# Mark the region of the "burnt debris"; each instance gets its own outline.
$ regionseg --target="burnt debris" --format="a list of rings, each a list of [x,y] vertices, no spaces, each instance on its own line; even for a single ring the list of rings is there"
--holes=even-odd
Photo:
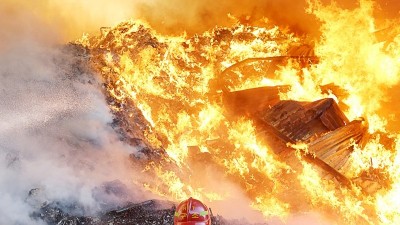
[[[259,134],[268,141],[274,138],[275,143],[273,151],[280,159],[286,161],[291,167],[296,168],[295,149],[288,147],[288,144],[304,143],[308,147],[307,151],[302,152],[303,159],[313,164],[321,173],[323,178],[336,180],[338,185],[351,186],[356,183],[366,193],[373,193],[383,187],[387,186],[386,179],[379,171],[373,170],[364,173],[356,179],[351,179],[345,176],[345,165],[356,144],[362,148],[369,136],[367,130],[368,126],[362,118],[350,122],[343,112],[343,106],[339,105],[332,98],[322,99],[312,102],[304,102],[289,100],[284,101],[280,100],[280,94],[289,91],[290,87],[285,85],[268,87],[261,87],[243,90],[229,91],[234,84],[242,82],[241,78],[233,81],[227,78],[233,70],[244,68],[250,63],[260,63],[271,64],[286,60],[288,56],[246,59],[222,71],[218,79],[210,80],[210,86],[214,85],[223,89],[216,93],[210,93],[209,99],[217,98],[222,100],[220,104],[226,109],[225,114],[227,120],[238,117],[246,117],[253,120]],[[140,225],[172,225],[175,208],[175,203],[152,200],[139,203],[129,198],[129,194],[123,184],[117,182],[113,182],[94,190],[94,194],[99,193],[102,197],[106,192],[120,199],[102,199],[100,212],[90,216],[78,203],[42,202],[31,217],[45,222],[50,225],[78,225],[82,224],[99,225],[135,224]],[[111,125],[119,135],[121,141],[138,148],[138,153],[131,154],[131,161],[136,164],[148,165],[148,163],[159,164],[166,168],[184,173],[190,173],[185,169],[178,170],[163,148],[169,143],[164,137],[155,132],[133,100],[128,98],[118,99],[112,95],[119,91],[112,88],[117,86],[118,74],[111,71],[97,71],[103,74],[103,89],[112,89],[114,93],[104,91],[108,103],[114,115],[114,120]],[[114,53],[128,52],[132,58],[137,57],[141,50],[151,47],[163,54],[166,50],[165,43],[160,42],[150,34],[147,28],[140,26],[137,32],[128,34],[130,39],[138,39],[136,46],[128,49],[124,42],[120,45],[114,42],[114,33],[108,31],[104,33],[104,38],[100,40],[90,52],[76,45],[69,45],[70,48],[80,50],[75,52],[76,58],[83,60],[78,60],[75,67],[80,71],[86,68],[88,61],[87,56],[99,52],[105,53],[109,49],[113,49]],[[314,56],[311,46],[301,46],[291,49],[289,53],[304,61],[304,67],[319,60]],[[198,160],[213,164],[213,156],[199,151],[198,146],[188,146],[189,152],[189,161],[194,154]],[[263,189],[267,189],[274,184],[269,182],[261,174],[254,173],[255,179],[243,185],[250,185],[254,182],[260,182]],[[217,215],[212,217],[213,225],[238,224],[247,224],[240,221],[229,221]],[[208,141],[208,147],[228,151],[224,148],[230,144],[218,139]],[[224,30],[216,30],[216,40],[232,38],[232,32]],[[210,44],[208,37],[194,37],[194,45]],[[332,85],[327,85],[320,88],[324,91],[332,90],[336,93],[344,95],[343,91]],[[147,138],[146,134],[151,134],[161,142],[160,146],[152,146]],[[191,56],[201,62],[208,62],[198,52],[193,51]],[[191,68],[187,67],[188,71],[197,72],[202,71],[197,67]],[[177,64],[183,68],[188,66],[177,59]],[[382,139],[388,145],[393,144],[390,138]],[[93,56],[90,61],[95,62],[103,62]],[[34,195],[39,190],[33,189],[29,195]],[[259,190],[249,190],[250,196]],[[163,81],[164,77],[160,76],[155,78]],[[241,36],[245,39],[253,37]],[[288,181],[287,186],[293,185]],[[129,23],[123,26],[129,27]],[[181,45],[186,48],[185,43]]]
[[[95,216],[77,216],[73,214],[66,213],[63,209],[65,207],[59,203],[53,203],[45,205],[31,215],[31,217],[38,220],[42,220],[49,225],[173,225],[174,214],[176,205],[171,202],[168,202],[156,200],[150,200],[140,203],[131,203],[119,208],[101,213]],[[252,225],[245,221],[228,220],[218,215],[212,217],[212,225],[245,225],[243,224]],[[76,205],[68,207],[77,207]]]

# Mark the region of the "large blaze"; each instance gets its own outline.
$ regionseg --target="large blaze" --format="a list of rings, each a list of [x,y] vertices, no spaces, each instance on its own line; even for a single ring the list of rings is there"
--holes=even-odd
[[[271,24],[267,19],[260,21],[258,26],[250,26],[239,22],[233,27],[217,27],[205,33],[192,36],[171,36],[159,34],[143,21],[131,20],[124,22],[113,28],[102,28],[102,35],[91,37],[83,36],[78,42],[90,49],[92,56],[92,67],[102,75],[112,111],[116,114],[125,114],[130,126],[136,126],[135,118],[140,114],[147,122],[142,131],[143,140],[153,149],[164,149],[166,154],[143,165],[143,173],[152,174],[153,178],[141,184],[154,193],[176,201],[192,197],[209,201],[221,201],[232,193],[209,180],[223,179],[237,184],[252,202],[251,206],[262,213],[267,218],[278,217],[284,221],[292,212],[320,212],[340,224],[396,224],[400,219],[399,207],[400,187],[400,132],[386,127],[395,120],[387,117],[382,105],[390,95],[390,88],[398,84],[400,60],[400,32],[393,23],[384,38],[380,38],[373,15],[373,1],[361,0],[359,6],[352,10],[344,10],[335,5],[324,5],[317,1],[309,1],[307,11],[321,20],[321,38],[313,40],[306,36],[297,36],[289,30]],[[348,120],[343,129],[368,129],[362,137],[350,137],[348,143],[350,150],[338,165],[332,166],[331,161],[319,162],[317,136],[290,143],[279,143],[251,115],[255,107],[273,108],[278,101],[314,102],[327,98],[333,99],[330,105],[337,105]],[[275,88],[277,99],[264,106],[245,105],[244,112],[239,113],[228,106],[233,94],[245,90],[260,90],[261,96],[265,87]],[[320,163],[329,165],[337,176],[327,173]]]

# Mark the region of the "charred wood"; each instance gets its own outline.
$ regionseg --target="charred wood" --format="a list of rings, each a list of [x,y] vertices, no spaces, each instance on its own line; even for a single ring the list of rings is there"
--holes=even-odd
[[[353,145],[359,143],[365,133],[367,129],[364,125],[362,121],[353,121],[347,125],[339,128],[324,135],[317,139],[312,141],[309,145],[309,150],[319,158],[324,161],[332,167],[337,170],[341,169],[347,160],[350,154],[353,150]]]
[[[323,99],[315,102],[300,102],[289,100],[280,102],[270,109],[268,108],[262,111],[257,115],[260,122],[263,122],[273,127],[283,136],[287,137],[292,142],[305,141],[311,138],[336,129],[345,125],[349,121],[340,110],[333,99]]]
[[[150,200],[135,204],[131,203],[117,209],[101,213],[96,216],[77,216],[73,214],[65,213],[61,205],[52,203],[42,207],[36,212],[31,215],[32,218],[43,221],[49,225],[111,225],[109,224],[118,225],[173,225],[173,219],[175,211],[175,204],[171,202],[155,200]],[[261,224],[254,224],[244,221],[228,220],[218,215],[212,215],[212,225],[263,225]]]
[[[314,102],[280,101],[271,108],[267,107],[260,111],[254,114],[253,118],[258,128],[281,139],[285,143],[291,143],[304,142],[308,144],[308,151],[304,151],[302,155],[303,159],[319,167],[329,175],[336,179],[342,184],[346,186],[350,186],[352,182],[339,171],[346,163],[353,149],[353,144],[361,144],[366,132],[367,128],[362,121],[357,121],[349,122],[347,118],[333,99],[320,99]],[[274,152],[277,154],[289,154],[287,148],[277,152],[275,147]]]

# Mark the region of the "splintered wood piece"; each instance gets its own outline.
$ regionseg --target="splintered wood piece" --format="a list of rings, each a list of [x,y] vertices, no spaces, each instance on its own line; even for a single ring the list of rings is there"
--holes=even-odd
[[[330,174],[334,177],[340,182],[344,185],[349,186],[351,185],[351,181],[345,176],[337,170],[323,160],[310,154],[304,154],[302,157],[308,162],[313,164],[321,168]]]
[[[345,126],[337,129],[328,133],[309,143],[309,150],[313,153],[319,158],[337,170],[341,168],[344,164],[348,158],[353,149],[353,143],[358,144],[362,138],[365,133],[367,128],[363,125],[362,121],[353,121]]]
[[[350,122],[349,121],[342,111],[340,109],[336,103],[332,99],[330,103],[331,103],[330,107],[326,108],[326,111],[323,112],[320,118],[323,124],[330,130],[334,130],[343,126]]]
[[[273,127],[284,136],[285,136],[292,142],[301,141],[305,141],[311,138],[336,129],[345,125],[349,121],[340,110],[335,101],[330,98],[326,99],[322,99],[314,102],[301,102],[289,100],[280,102],[271,108],[265,109],[258,114],[259,119],[264,122]]]

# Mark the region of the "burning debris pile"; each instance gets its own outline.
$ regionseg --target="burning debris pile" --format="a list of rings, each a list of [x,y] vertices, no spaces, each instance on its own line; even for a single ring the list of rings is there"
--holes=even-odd
[[[51,225],[107,225],[111,224],[116,225],[138,224],[143,225],[169,225],[173,224],[175,211],[175,207],[172,202],[167,203],[154,200],[150,200],[141,203],[128,205],[123,208],[120,208],[116,210],[109,211],[97,217],[89,217],[70,215],[61,210],[66,206],[59,206],[55,203],[49,204],[41,208],[41,210],[33,214],[31,218],[40,219]],[[248,222],[227,220],[220,216],[211,216],[212,221],[212,225],[239,225],[248,224]]]
[[[175,215],[185,215],[189,207],[175,207],[179,201],[192,197],[205,202],[214,211],[213,224],[250,224],[246,220],[265,224],[288,223],[299,215],[305,215],[307,220],[315,214],[331,224],[397,224],[400,219],[400,137],[398,121],[400,111],[396,108],[400,87],[400,31],[397,21],[379,21],[374,19],[373,9],[377,7],[372,0],[362,0],[345,10],[335,4],[324,5],[324,0],[307,0],[292,7],[302,6],[319,27],[304,23],[299,27],[300,20],[283,27],[280,18],[296,19],[287,10],[284,17],[271,15],[276,7],[285,6],[289,1],[280,1],[260,11],[269,11],[270,19],[260,19],[260,12],[243,15],[228,14],[225,26],[188,35],[160,34],[145,22],[134,20],[125,21],[112,28],[102,27],[98,36],[84,36],[74,43],[60,48],[53,28],[68,31],[68,27],[60,25],[46,12],[30,9],[33,5],[6,0],[2,23],[6,32],[0,44],[0,103],[0,132],[0,182],[0,224],[171,224]],[[186,24],[192,24],[212,15],[219,18],[223,14],[212,4],[204,11],[196,4],[190,3],[201,16]],[[247,4],[224,1],[227,11]],[[92,4],[85,1],[84,5],[96,11],[105,4]],[[50,9],[48,1],[41,1],[39,8]],[[212,215],[207,210],[192,215]],[[76,21],[68,16],[68,23],[76,25]],[[158,14],[145,6],[146,13]],[[320,36],[314,36],[318,27]],[[78,13],[85,17],[91,13]]]
[[[175,201],[194,196],[211,201],[218,201],[228,197],[226,191],[209,182],[213,179],[224,179],[239,185],[252,201],[252,207],[262,212],[266,217],[277,216],[283,218],[291,212],[318,211],[339,219],[340,223],[366,223],[375,224],[397,218],[395,212],[381,211],[378,206],[384,203],[397,184],[396,177],[392,172],[397,170],[396,158],[398,143],[397,137],[374,124],[379,117],[373,113],[377,106],[366,105],[369,98],[361,95],[363,81],[358,80],[357,76],[375,76],[376,69],[355,71],[359,66],[351,65],[351,70],[345,69],[348,55],[334,56],[329,47],[329,40],[337,37],[327,31],[324,42],[315,47],[302,38],[267,24],[264,28],[238,24],[230,28],[217,28],[203,34],[190,37],[171,37],[159,35],[143,22],[127,21],[112,29],[103,27],[101,36],[91,38],[83,37],[79,42],[90,50],[92,68],[102,74],[109,105],[115,116],[115,126],[123,139],[141,149],[141,155],[132,155],[132,161],[141,164],[146,172],[155,178],[141,183],[150,191]],[[368,27],[363,27],[366,40],[362,45],[354,44],[356,49],[370,44],[373,52],[395,63],[399,56],[392,51],[397,42],[386,42],[385,49],[373,39]],[[338,23],[345,23],[348,16],[356,16],[359,24],[367,24],[370,19],[367,9],[361,8],[342,16]],[[336,77],[326,72],[335,60],[342,60],[344,65],[332,67],[332,72],[349,73],[348,77]],[[378,91],[371,94],[371,101],[383,94]],[[371,63],[360,56],[355,63]],[[326,15],[316,13],[322,21]],[[379,71],[380,77],[385,77],[385,71]],[[389,71],[387,76],[398,76]],[[321,54],[316,57],[314,48]],[[320,12],[327,9],[316,7]],[[384,154],[393,154],[388,159]]]
[[[373,33],[372,2],[363,1],[359,8],[339,14],[337,9],[310,2],[310,9],[323,23],[321,40],[312,42],[304,37],[298,37],[286,30],[270,25],[266,20],[263,27],[238,24],[231,27],[218,27],[208,32],[190,37],[174,37],[157,34],[151,27],[140,21],[126,21],[113,28],[102,28],[100,37],[82,37],[77,43],[89,51],[91,68],[101,75],[105,95],[114,117],[113,125],[122,140],[139,149],[139,153],[130,155],[132,163],[140,166],[149,179],[138,179],[133,181],[155,194],[175,202],[193,196],[210,202],[221,201],[230,197],[229,183],[239,188],[251,202],[251,207],[260,212],[267,218],[277,217],[283,219],[292,213],[317,212],[344,224],[393,224],[400,218],[394,200],[399,194],[399,134],[389,132],[385,127],[387,121],[379,115],[381,99],[386,89],[398,83],[399,47],[398,36],[383,43],[378,41]],[[89,219],[89,224],[100,224],[111,219],[114,224],[124,223],[159,224],[171,224],[173,207],[159,209],[151,201],[107,213],[99,219]]]
[[[93,216],[83,215],[84,207],[78,203],[67,204],[64,202],[40,202],[40,197],[42,190],[37,188],[31,190],[26,200],[31,204],[35,202],[43,205],[30,215],[35,221],[43,221],[47,224],[52,225],[107,225],[111,224],[118,225],[136,224],[145,225],[169,225],[173,224],[176,207],[175,203],[167,201],[151,200],[139,203],[127,203],[123,206],[114,207],[113,209],[104,211]],[[211,214],[212,224],[210,225],[241,225],[246,224],[250,225],[250,223],[243,221],[227,220],[218,215],[215,216]],[[126,192],[123,185],[117,181],[106,184],[103,188],[110,189],[111,192],[116,195]],[[106,205],[107,209],[113,206]]]
[[[154,200],[150,200],[145,202],[137,204],[132,204],[128,205],[124,208],[120,208],[117,210],[112,210],[104,213],[104,214],[97,217],[89,217],[70,215],[62,210],[65,206],[58,206],[57,203],[52,203],[43,207],[37,212],[32,215],[33,218],[42,220],[51,225],[59,224],[60,225],[75,225],[86,224],[91,225],[114,224],[127,224],[160,225],[173,224],[173,217],[175,209],[171,202],[169,207],[164,203],[158,202]]]

